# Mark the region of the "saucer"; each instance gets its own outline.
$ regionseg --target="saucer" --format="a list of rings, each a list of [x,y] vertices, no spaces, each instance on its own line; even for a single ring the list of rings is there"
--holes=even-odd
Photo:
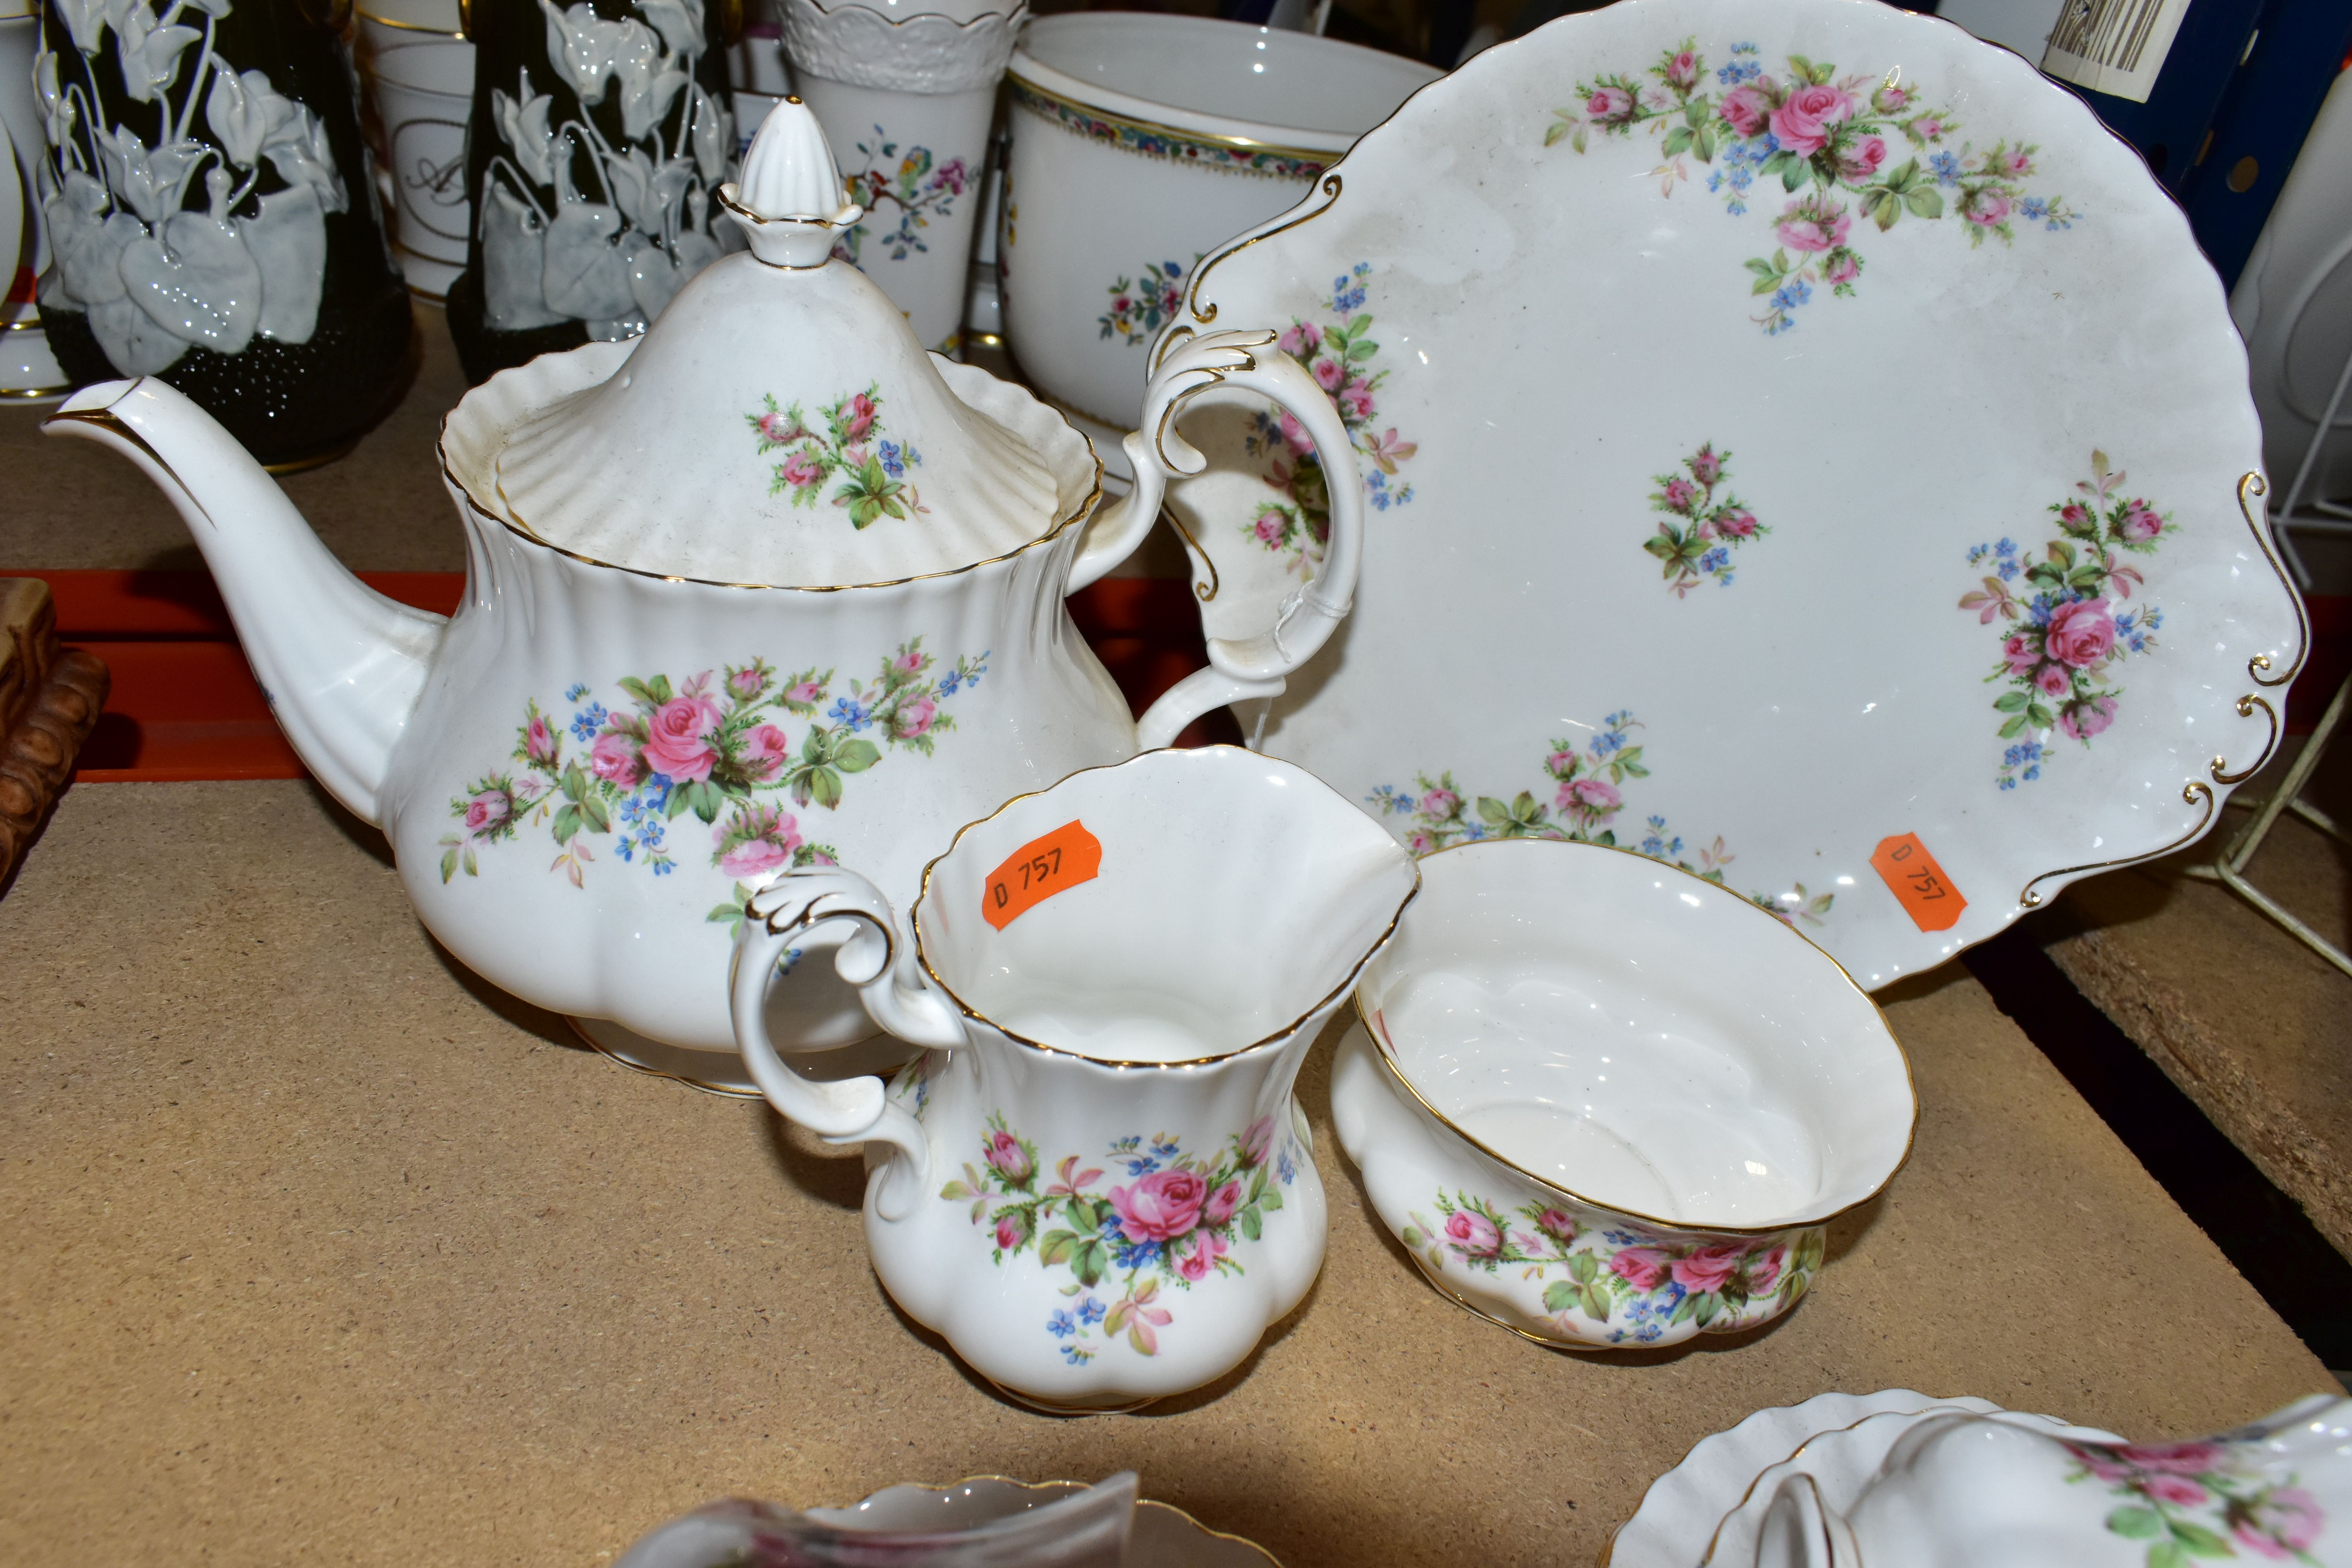
[[[956,1531],[969,1529],[1088,1489],[1085,1483],[1067,1480],[1028,1483],[997,1476],[980,1476],[937,1487],[907,1482],[886,1488],[850,1506],[805,1510],[808,1518],[845,1529]],[[1126,1560],[1127,1568],[1279,1568],[1273,1555],[1244,1538],[1212,1530],[1172,1505],[1142,1499],[1138,1501]]]

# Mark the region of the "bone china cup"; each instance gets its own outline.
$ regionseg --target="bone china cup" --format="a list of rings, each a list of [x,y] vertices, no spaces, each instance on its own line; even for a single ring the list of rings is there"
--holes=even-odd
[[[1048,1408],[1123,1408],[1210,1382],[1243,1362],[1269,1326],[1297,1306],[1320,1268],[1327,1237],[1326,1200],[1292,1089],[1302,1057],[1415,894],[1415,865],[1379,825],[1304,770],[1236,748],[1154,751],[1113,766],[1085,770],[966,827],[925,870],[907,943],[894,911],[871,882],[838,867],[793,871],[754,894],[739,943],[731,993],[739,1040],[752,1078],[783,1115],[835,1142],[869,1142],[865,1229],[876,1273],[901,1308],[998,1385]],[[810,1081],[779,1060],[762,1023],[767,980],[803,930],[836,916],[863,922],[835,961],[878,1025],[928,1051],[893,1080]]]
[[[1331,1083],[1336,1128],[1382,1221],[1443,1295],[1532,1339],[1575,1348],[1641,1348],[1760,1325],[1800,1301],[1822,1262],[1825,1222],[1879,1192],[1906,1157],[1916,1112],[1907,1063],[1876,1006],[1835,962],[1768,910],[1713,881],[1625,850],[1583,843],[1511,838],[1465,845],[1422,858],[1423,890],[1390,945],[1367,966],[1356,995],[1360,1022],[1341,1045]]]
[[[1008,69],[1013,142],[998,254],[1007,340],[1028,378],[1066,409],[1120,432],[1137,427],[1147,378],[1146,347],[1175,309],[1196,259],[1223,241],[1294,205],[1360,135],[1440,73],[1416,61],[1309,35],[1181,16],[1097,12],[1034,20]],[[1096,441],[1112,464],[1118,443]]]

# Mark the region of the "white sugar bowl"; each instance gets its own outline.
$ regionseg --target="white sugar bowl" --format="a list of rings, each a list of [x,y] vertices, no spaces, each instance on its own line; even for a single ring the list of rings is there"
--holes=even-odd
[[[1906,1158],[1917,1110],[1906,1058],[1875,1005],[1834,961],[1767,910],[1713,881],[1627,851],[1587,843],[1498,838],[1423,857],[1422,896],[1358,985],[1360,1025],[1341,1045],[1331,1084],[1336,1127],[1381,1218],[1441,1294],[1531,1339],[1572,1348],[1644,1348],[1762,1324],[1801,1300],[1823,1260],[1823,1225],[1879,1192]]]

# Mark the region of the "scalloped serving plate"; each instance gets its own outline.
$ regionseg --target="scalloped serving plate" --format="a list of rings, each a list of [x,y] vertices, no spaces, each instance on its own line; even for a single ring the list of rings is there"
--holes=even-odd
[[[1202,262],[1169,337],[1233,321],[1293,322],[1284,341],[1333,393],[1354,432],[1372,509],[1355,615],[1264,716],[1263,749],[1321,773],[1421,849],[1494,835],[1596,837],[1681,862],[1770,906],[1875,988],[1992,935],[2078,875],[2176,849],[2212,826],[2226,793],[2273,749],[2284,686],[2303,658],[2301,612],[2246,506],[2261,452],[2242,353],[2217,279],[2138,156],[2025,61],[1944,23],[1864,0],[1625,0],[1483,53],[1369,133],[1304,203]],[[1213,638],[1253,630],[1307,569],[1321,479],[1259,403],[1212,388],[1181,424],[1211,466],[1173,490],[1174,511],[1196,546]]]

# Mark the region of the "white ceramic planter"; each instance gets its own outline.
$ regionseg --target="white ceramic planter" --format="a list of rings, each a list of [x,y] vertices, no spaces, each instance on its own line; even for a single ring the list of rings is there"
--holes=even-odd
[[[1359,136],[1439,72],[1402,58],[1298,33],[1183,16],[1106,13],[1048,16],[1031,25],[1009,68],[1013,134],[998,255],[1006,332],[1013,354],[1034,384],[1064,406],[1113,431],[1135,428],[1148,373],[1146,347],[1173,316],[1194,262],[1224,239],[1295,205]]]
[[[798,93],[816,113],[841,163],[850,196],[866,214],[843,242],[841,254],[875,279],[907,315],[919,341],[942,353],[958,348],[997,87],[1026,10],[1024,4],[966,17],[929,14],[901,16],[856,5],[819,5],[815,0],[784,0],[784,46]]]
[[[906,925],[871,881],[839,869],[794,870],[755,896],[739,948],[732,997],[746,1065],[780,1111],[833,1141],[890,1150],[868,1182],[865,1228],[877,1274],[904,1311],[940,1333],[976,1371],[1030,1401],[1055,1407],[1118,1408],[1205,1384],[1231,1370],[1304,1295],[1323,1260],[1325,1199],[1292,1088],[1302,1056],[1416,892],[1414,863],[1368,818],[1304,771],[1232,747],[1150,752],[1118,765],[1084,771],[964,828],[927,868]],[[838,958],[877,1024],[929,1052],[884,1090],[878,1079],[814,1085],[782,1064],[761,1023],[767,974],[808,928],[845,916],[865,923]]]

